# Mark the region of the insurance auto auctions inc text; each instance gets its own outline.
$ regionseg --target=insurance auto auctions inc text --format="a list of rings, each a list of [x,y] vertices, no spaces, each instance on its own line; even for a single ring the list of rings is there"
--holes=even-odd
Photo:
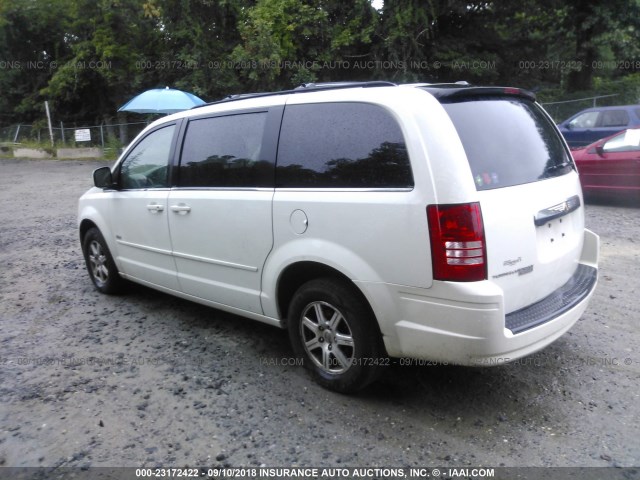
[[[297,478],[304,479],[348,479],[356,478],[371,479],[390,479],[459,478],[493,478],[496,471],[492,468],[448,468],[444,469],[432,468],[383,468],[379,467],[361,468],[286,468],[261,467],[259,468],[213,468],[206,473],[210,476],[216,478],[237,478],[276,479]]]

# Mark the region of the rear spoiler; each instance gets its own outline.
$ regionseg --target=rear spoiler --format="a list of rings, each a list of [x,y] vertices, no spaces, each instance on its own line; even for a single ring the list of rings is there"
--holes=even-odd
[[[467,86],[456,84],[427,86],[419,87],[429,92],[442,103],[446,103],[460,101],[467,98],[480,97],[490,97],[494,96],[505,97],[509,97],[513,96],[532,101],[536,101],[536,97],[534,93],[523,89],[510,87],[485,87]]]

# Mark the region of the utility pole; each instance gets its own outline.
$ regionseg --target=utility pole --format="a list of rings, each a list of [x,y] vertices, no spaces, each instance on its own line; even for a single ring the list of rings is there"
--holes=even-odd
[[[54,139],[52,127],[50,112],[49,108],[48,101],[45,101],[45,108],[48,122],[48,126],[50,135],[51,145],[53,149],[54,146]]]

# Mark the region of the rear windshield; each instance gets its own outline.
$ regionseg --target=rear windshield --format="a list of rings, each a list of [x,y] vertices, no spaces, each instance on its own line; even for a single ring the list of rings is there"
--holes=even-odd
[[[470,164],[477,190],[487,190],[534,182],[568,173],[572,168],[572,163],[554,125],[537,105],[533,102],[519,98],[475,97],[453,103],[442,103],[458,132]]]

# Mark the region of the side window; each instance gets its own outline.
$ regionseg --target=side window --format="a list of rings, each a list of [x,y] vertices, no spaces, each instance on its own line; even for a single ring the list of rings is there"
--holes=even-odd
[[[598,118],[599,112],[587,112],[580,115],[574,119],[569,123],[570,128],[595,128],[596,124]]]
[[[178,185],[182,187],[250,187],[273,186],[273,165],[261,158],[261,150],[268,112],[259,112],[198,119],[189,122],[185,136],[180,165]]]
[[[622,127],[626,126],[629,122],[629,117],[627,112],[623,110],[608,110],[602,112],[601,127]]]
[[[168,186],[168,173],[169,157],[175,125],[171,125],[152,132],[136,145],[123,162],[120,169],[120,188],[125,189],[163,188]]]
[[[362,103],[330,103],[286,106],[281,129],[276,172],[276,187],[358,188],[393,188],[410,187],[414,186],[410,164],[403,136],[399,126],[393,117],[381,107]]]
[[[606,142],[603,146],[603,151],[612,153],[619,152],[625,152],[640,151],[640,129],[629,129],[622,133],[617,135]]]

